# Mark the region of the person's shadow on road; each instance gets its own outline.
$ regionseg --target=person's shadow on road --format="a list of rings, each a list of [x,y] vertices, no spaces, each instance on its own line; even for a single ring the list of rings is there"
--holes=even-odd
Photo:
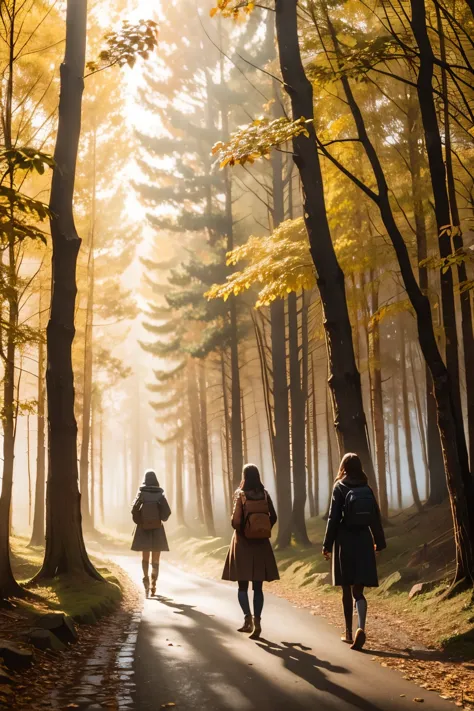
[[[299,643],[284,642],[280,644],[261,638],[256,643],[263,650],[282,659],[285,668],[319,690],[328,693],[353,706],[364,711],[384,711],[345,687],[332,682],[323,672],[323,668],[326,672],[333,673],[345,674],[350,671],[344,667],[336,666],[327,661],[321,660],[313,654],[309,654],[309,648]]]

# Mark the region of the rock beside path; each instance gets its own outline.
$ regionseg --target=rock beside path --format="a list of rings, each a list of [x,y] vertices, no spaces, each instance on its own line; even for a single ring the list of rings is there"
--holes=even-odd
[[[64,645],[71,643],[76,643],[78,636],[73,620],[67,615],[62,613],[49,613],[38,617],[35,621],[35,626],[42,629],[50,632],[58,638],[60,642]]]
[[[4,663],[8,669],[15,671],[27,669],[31,666],[33,659],[33,653],[31,650],[23,648],[6,640],[0,640],[0,658],[3,658]]]
[[[34,647],[43,651],[49,650],[56,651],[63,651],[66,647],[54,633],[46,629],[38,628],[33,628],[27,632],[27,639]]]

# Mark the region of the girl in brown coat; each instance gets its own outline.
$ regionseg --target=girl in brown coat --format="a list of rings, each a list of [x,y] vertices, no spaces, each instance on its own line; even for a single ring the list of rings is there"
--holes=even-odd
[[[269,516],[271,529],[278,519],[271,498],[261,482],[259,470],[255,465],[247,463],[244,467],[242,481],[234,496],[234,508],[231,522],[234,532],[225,563],[222,579],[238,581],[238,600],[245,616],[244,625],[237,631],[251,633],[251,638],[256,639],[261,635],[261,616],[264,600],[262,583],[280,579],[272,547],[269,538],[252,539],[245,536],[244,531],[248,518],[247,507],[257,508]],[[252,620],[248,594],[248,587],[251,580],[253,585],[253,596],[254,616]]]

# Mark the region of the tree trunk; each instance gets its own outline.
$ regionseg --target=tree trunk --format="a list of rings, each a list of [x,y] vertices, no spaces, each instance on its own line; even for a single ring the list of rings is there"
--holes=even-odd
[[[315,515],[319,516],[320,512],[319,475],[319,448],[318,444],[319,440],[317,422],[317,405],[315,383],[315,377],[314,360],[312,355],[311,360],[312,393],[312,416],[313,420],[312,427],[313,459],[314,475],[314,497]]]
[[[317,280],[324,311],[324,322],[330,371],[329,382],[333,396],[335,423],[341,451],[347,452],[354,451],[359,454],[371,484],[376,490],[376,482],[368,442],[366,421],[363,406],[360,375],[356,365],[352,340],[352,331],[345,292],[344,275],[337,261],[327,219],[321,170],[315,135],[312,85],[306,76],[300,54],[297,21],[297,0],[275,0],[277,36],[281,71],[291,102],[293,120],[305,117],[308,136],[301,134],[293,139],[294,159],[301,177],[304,194],[304,218],[308,233],[311,253],[316,268]]]
[[[215,536],[215,530],[212,505],[211,486],[209,455],[209,442],[207,412],[207,386],[205,362],[200,360],[199,367],[199,388],[200,432],[201,437],[200,446],[201,455],[202,491],[202,500],[204,517],[204,521],[208,535]]]
[[[457,404],[456,385],[452,386],[449,372],[443,361],[437,345],[429,301],[420,289],[416,281],[407,247],[394,218],[390,203],[388,187],[380,160],[368,135],[362,113],[353,95],[347,75],[341,77],[347,101],[357,128],[358,138],[363,146],[373,171],[378,190],[378,195],[365,186],[364,191],[379,206],[380,214],[395,251],[405,288],[416,315],[420,345],[433,379],[437,409],[437,416],[452,512],[456,551],[456,573],[454,583],[466,579],[474,585],[474,496],[463,425]]]
[[[246,416],[245,399],[244,392],[242,389],[241,394],[241,415],[242,427],[243,449],[243,459],[244,463],[249,463],[248,444],[247,427]]]
[[[413,392],[415,403],[415,409],[418,429],[422,456],[425,473],[425,488],[426,494],[425,498],[428,499],[429,495],[429,468],[426,437],[425,434],[426,430],[424,426],[424,421],[419,390],[413,353],[413,341],[410,345],[409,353],[410,367],[413,383]]]
[[[184,475],[184,432],[180,432],[178,436],[176,448],[176,475],[175,480],[176,502],[176,518],[178,526],[185,526],[184,513],[184,481],[183,483]]]
[[[84,530],[93,529],[94,525],[94,516],[92,512],[92,501],[89,503],[89,456],[91,433],[93,373],[93,317],[95,274],[94,246],[96,203],[96,133],[94,129],[92,143],[92,179],[91,202],[91,215],[89,249],[87,272],[87,294],[86,317],[84,340],[84,356],[83,375],[84,383],[82,421],[82,433],[79,470],[80,474],[81,504],[81,510]],[[91,486],[91,499],[93,495],[93,490]]]
[[[288,297],[288,304],[289,342],[291,417],[292,472],[293,480],[292,530],[296,542],[301,545],[311,545],[307,533],[305,520],[306,490],[305,445],[305,401],[302,384],[299,354],[298,321],[297,298],[296,293],[292,292]]]
[[[446,183],[446,171],[433,91],[434,57],[427,30],[425,0],[410,0],[411,12],[411,26],[418,46],[419,58],[419,68],[417,82],[417,90],[425,139],[434,203],[434,208],[437,226],[440,257],[447,258],[452,254],[451,243],[451,217],[449,200]],[[443,324],[445,334],[446,362],[451,384],[451,393],[459,427],[462,427],[462,412],[459,377],[459,363],[458,340],[456,324],[456,310],[453,287],[453,278],[451,268],[440,270]]]
[[[0,599],[22,594],[22,590],[15,580],[12,572],[10,558],[11,506],[13,483],[16,409],[15,404],[15,361],[16,351],[15,340],[18,323],[18,295],[14,224],[15,216],[14,204],[11,199],[9,207],[9,219],[7,242],[8,265],[5,270],[4,282],[6,301],[8,305],[8,324],[6,328],[6,353],[3,357],[4,372],[3,377],[3,392],[4,396],[2,410],[3,438],[3,468],[0,501]],[[8,19],[9,25],[6,26],[8,55],[8,65],[5,71],[7,81],[5,101],[4,136],[5,148],[11,150],[13,146],[12,133],[13,99],[13,77],[17,37],[16,20],[18,16],[14,5]],[[14,191],[14,169],[9,167],[10,189]],[[4,354],[4,344],[2,343],[2,354]]]
[[[221,353],[221,371],[223,395],[224,419],[225,452],[226,458],[226,473],[225,490],[226,502],[229,514],[230,516],[232,514],[233,504],[233,493],[234,495],[232,472],[232,462],[230,440],[230,423],[229,416],[228,393],[226,378],[225,361],[225,354],[223,350]]]
[[[331,503],[333,486],[335,478],[334,466],[331,436],[331,425],[329,396],[329,392],[326,388],[325,393],[325,421],[326,429],[327,451],[327,474],[328,492],[326,512],[323,517],[326,521],[328,517]]]
[[[401,474],[400,438],[399,427],[398,404],[398,398],[395,375],[394,373],[392,376],[392,411],[393,423],[394,445],[394,456],[396,480],[397,500],[398,507],[401,511],[403,507],[403,498]]]
[[[104,467],[103,444],[103,411],[102,402],[101,400],[99,414],[100,414],[99,427],[99,514],[101,523],[103,524],[105,520],[104,511]],[[129,498],[127,494],[127,480],[124,476],[124,490],[126,494],[128,504],[132,497]]]
[[[402,396],[402,402],[403,424],[405,436],[406,450],[408,471],[412,494],[417,511],[421,511],[422,507],[419,495],[413,455],[412,432],[410,413],[410,405],[408,395],[408,387],[406,362],[407,358],[405,342],[406,332],[400,325],[399,332],[400,364]]]
[[[369,320],[369,367],[371,371],[371,397],[374,428],[375,456],[376,456],[379,490],[379,499],[382,518],[388,518],[388,503],[386,470],[385,437],[382,379],[379,318],[375,317]],[[372,316],[376,315],[379,307],[379,285],[375,281],[375,275],[371,273],[371,288]]]
[[[422,137],[420,127],[419,105],[410,95],[407,116],[407,137],[413,201],[417,249],[418,272],[420,288],[424,295],[428,297],[429,289],[429,278],[427,266],[421,264],[427,257],[427,240],[425,211],[422,196],[421,169],[421,158],[419,144]],[[440,437],[437,425],[436,404],[433,392],[433,386],[431,372],[425,363],[426,412],[427,416],[426,433],[430,479],[428,504],[437,504],[442,502],[447,496],[446,478]]]
[[[91,525],[92,529],[95,529],[96,513],[96,485],[95,446],[96,408],[92,402],[91,409],[91,418],[90,441],[90,503]],[[122,490],[125,495],[125,489],[122,489]]]
[[[35,497],[33,523],[32,533],[29,546],[43,546],[45,541],[45,383],[44,360],[45,352],[43,337],[42,308],[43,308],[42,287],[40,283],[39,298],[39,320],[40,340],[38,346],[38,374],[37,397],[38,402],[37,409],[37,440]]]
[[[76,294],[76,266],[80,243],[73,219],[73,200],[76,163],[81,124],[81,111],[85,57],[87,13],[87,0],[68,0],[66,14],[66,41],[65,58],[61,68],[61,86],[58,127],[50,202],[51,214],[51,232],[53,248],[52,263],[52,289],[50,317],[47,329],[47,378],[50,466],[47,489],[46,548],[43,566],[37,578],[52,577],[59,574],[85,574],[97,579],[102,579],[87,556],[82,533],[77,458],[77,425],[74,412],[74,383],[71,352],[75,331],[74,322]]]
[[[472,472],[474,465],[474,366],[474,343],[473,324],[470,291],[462,291],[459,295],[461,306],[462,346],[465,369],[467,410],[467,420],[470,468]],[[450,107],[448,97],[448,82],[446,69],[442,66],[441,70],[444,110],[444,136],[447,185],[450,206],[454,251],[461,253],[464,249],[464,245],[460,218],[457,201],[455,179],[452,160],[450,118]],[[442,62],[447,63],[446,53],[445,38],[439,6],[435,5],[440,43],[440,53]],[[466,263],[462,260],[457,266],[458,283],[462,284],[468,281]]]
[[[27,418],[27,452],[26,450],[27,458],[27,466],[28,488],[28,525],[31,526],[32,502],[32,489],[31,466],[31,461],[30,452],[31,448],[30,443],[30,416],[28,413]]]
[[[204,523],[203,494],[201,450],[200,416],[199,405],[199,397],[196,376],[196,369],[194,360],[190,357],[187,372],[187,385],[188,405],[190,414],[194,465],[196,493],[197,516],[200,523]]]
[[[311,420],[310,399],[307,402],[306,427],[306,458],[307,480],[307,486],[309,509],[310,518],[312,518],[316,515],[315,506],[315,500],[313,488],[314,479],[313,476],[312,450],[311,427]]]

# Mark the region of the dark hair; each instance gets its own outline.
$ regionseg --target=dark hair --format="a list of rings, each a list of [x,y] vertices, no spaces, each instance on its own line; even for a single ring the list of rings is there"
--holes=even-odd
[[[358,455],[354,453],[346,453],[341,461],[336,481],[339,481],[347,477],[354,481],[361,483],[367,484],[368,480],[366,475],[362,467],[361,461]]]
[[[159,483],[156,474],[153,470],[150,469],[145,472],[143,483],[144,486],[150,487],[154,486],[155,487],[159,487]]]
[[[264,491],[264,487],[261,481],[260,474],[259,470],[257,466],[253,464],[246,464],[243,468],[243,473],[242,480],[240,484],[240,489],[244,491]]]

